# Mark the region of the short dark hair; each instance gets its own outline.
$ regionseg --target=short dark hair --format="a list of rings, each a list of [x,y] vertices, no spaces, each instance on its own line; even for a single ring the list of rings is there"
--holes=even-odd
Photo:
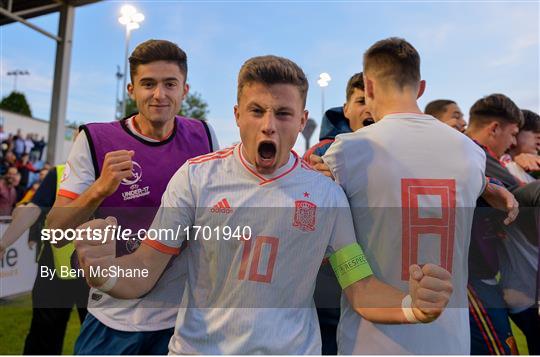
[[[404,39],[395,37],[391,37],[377,42],[373,45],[365,52],[363,57],[364,73],[368,74],[372,74],[386,83],[392,84],[402,90],[406,86],[413,86],[417,85],[421,78],[420,71],[420,56],[414,47]]]
[[[354,89],[359,89],[363,91],[364,91],[365,87],[364,88],[363,72],[362,72],[354,74],[349,80],[348,80],[346,88],[346,100],[349,101],[349,100],[352,95],[354,91]]]
[[[434,117],[439,118],[440,115],[444,113],[447,109],[446,107],[451,104],[456,104],[456,102],[451,100],[445,99],[440,99],[429,102],[426,106],[424,112],[426,114],[431,115]]]
[[[498,121],[501,125],[512,124],[517,124],[520,128],[523,124],[523,115],[521,111],[511,99],[502,94],[491,94],[476,101],[470,109],[469,118],[469,126],[482,127],[494,121]]]
[[[237,99],[239,101],[244,86],[254,83],[260,83],[265,85],[282,84],[290,84],[296,86],[299,91],[305,108],[308,88],[308,81],[302,69],[294,62],[286,58],[270,55],[249,58],[242,66],[238,76]]]
[[[520,130],[523,131],[531,131],[535,133],[540,133],[540,116],[536,113],[530,110],[524,109],[521,110],[524,119],[524,123]]]
[[[167,61],[176,63],[179,67],[185,79],[187,76],[187,54],[176,44],[166,40],[158,40],[150,39],[140,44],[134,49],[129,58],[130,70],[130,75],[132,83],[135,75],[136,75],[138,66],[158,61]]]

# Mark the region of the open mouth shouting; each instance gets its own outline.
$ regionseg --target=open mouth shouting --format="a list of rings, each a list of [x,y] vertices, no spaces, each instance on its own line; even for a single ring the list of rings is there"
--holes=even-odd
[[[277,159],[277,147],[275,143],[271,141],[263,141],[258,144],[256,165],[263,169],[271,169],[275,166]]]

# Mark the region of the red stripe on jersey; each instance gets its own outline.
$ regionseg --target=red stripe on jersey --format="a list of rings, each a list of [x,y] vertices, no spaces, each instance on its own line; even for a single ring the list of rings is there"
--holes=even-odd
[[[223,199],[222,202],[224,207],[226,208],[230,208],[230,206],[227,200],[228,199]]]
[[[305,169],[313,171],[318,171],[314,169],[310,164],[310,163],[305,161],[305,159],[302,159],[301,163],[301,167]]]
[[[190,165],[193,164],[199,164],[210,161],[220,159],[222,159],[232,155],[233,153],[233,151],[229,151],[229,152],[221,154],[215,155],[201,159],[193,160],[188,161]]]
[[[188,162],[193,163],[198,163],[199,161],[203,161],[207,159],[212,157],[221,155],[226,154],[230,152],[234,149],[234,146],[232,147],[221,150],[213,152],[203,155],[198,156],[189,160],[188,161]]]
[[[77,199],[79,196],[79,194],[63,189],[60,189],[57,194],[59,196],[69,198],[73,200]]]
[[[176,255],[180,254],[180,248],[176,248],[170,247],[157,241],[148,239],[145,239],[141,242],[153,248],[154,249],[166,254],[172,255]]]
[[[306,152],[303,157],[304,160],[309,163],[310,161],[310,157],[315,151],[317,149],[329,143],[332,143],[336,140],[334,139],[324,139],[309,149]]]

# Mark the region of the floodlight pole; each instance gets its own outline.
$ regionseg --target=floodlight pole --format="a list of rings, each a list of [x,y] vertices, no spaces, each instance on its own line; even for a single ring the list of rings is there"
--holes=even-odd
[[[52,98],[50,121],[48,136],[47,161],[53,164],[59,164],[64,158],[65,126],[67,106],[67,97],[69,81],[69,72],[72,48],[75,9],[72,5],[65,4],[60,8],[59,31],[58,38],[62,39],[57,44]]]
[[[127,115],[126,110],[127,112],[127,102],[126,104],[127,96],[127,69],[128,65],[129,49],[130,36],[131,30],[130,32],[129,26],[126,25],[125,47],[125,51],[124,74],[123,80],[122,95],[122,118],[123,118]]]

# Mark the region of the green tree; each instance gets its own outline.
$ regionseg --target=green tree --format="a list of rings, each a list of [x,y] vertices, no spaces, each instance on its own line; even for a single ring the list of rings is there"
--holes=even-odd
[[[13,112],[22,114],[28,116],[32,116],[31,110],[29,105],[24,94],[20,92],[12,91],[8,96],[4,97],[0,103],[0,108]]]
[[[209,113],[208,104],[204,101],[198,92],[188,93],[188,94],[182,104],[179,114],[186,117],[198,119],[202,120],[206,120]]]
[[[178,114],[182,116],[203,120],[206,120],[209,112],[208,108],[208,104],[204,101],[199,93],[195,92],[193,93],[189,93],[184,100]],[[135,101],[129,97],[127,100],[126,114],[129,115],[138,112]]]

